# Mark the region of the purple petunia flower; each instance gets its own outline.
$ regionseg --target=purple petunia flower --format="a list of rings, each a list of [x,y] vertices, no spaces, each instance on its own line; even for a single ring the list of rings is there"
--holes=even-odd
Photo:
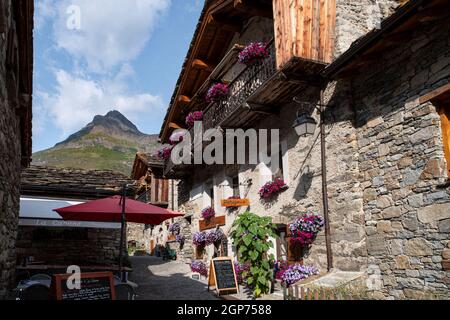
[[[294,265],[289,267],[284,272],[281,277],[283,284],[287,287],[299,281],[307,278],[313,275],[315,275],[319,273],[318,269],[316,267],[312,266],[305,266],[297,264]]]
[[[261,42],[253,42],[255,43],[251,43],[247,46],[239,53],[238,60],[241,63],[247,65],[247,66],[252,65],[269,57],[269,52],[267,49],[267,45]]]
[[[211,103],[213,102],[217,103],[223,100],[229,93],[229,89],[228,85],[222,83],[218,83],[214,85],[208,90],[206,97],[206,101],[207,103]]]

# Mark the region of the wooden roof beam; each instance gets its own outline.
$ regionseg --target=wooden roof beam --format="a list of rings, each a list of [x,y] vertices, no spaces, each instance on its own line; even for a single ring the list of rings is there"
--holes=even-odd
[[[178,101],[181,103],[185,104],[189,104],[191,102],[191,98],[187,96],[183,95],[181,95],[178,97]]]
[[[196,69],[204,70],[208,72],[212,72],[214,70],[215,66],[206,62],[205,62],[200,59],[194,59],[193,64],[192,62],[192,67]]]
[[[211,15],[209,15],[207,23],[209,23],[208,24],[226,31],[237,33],[239,33],[242,29],[242,24],[238,23]]]
[[[273,12],[272,8],[261,6],[261,3],[257,3],[245,0],[234,0],[234,4],[233,5],[235,9],[241,12],[247,13],[253,16],[257,16],[262,17],[273,19]]]
[[[183,129],[182,127],[177,124],[173,122],[170,122],[169,124],[169,128],[178,129]]]

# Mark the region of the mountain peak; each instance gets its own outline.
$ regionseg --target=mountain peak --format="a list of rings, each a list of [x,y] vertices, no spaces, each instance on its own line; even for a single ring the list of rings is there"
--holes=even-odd
[[[102,125],[109,128],[116,126],[120,126],[122,130],[127,131],[131,131],[137,134],[142,134],[133,123],[126,118],[123,114],[116,110],[108,112],[105,116],[100,115],[96,115],[91,123],[86,126],[88,127],[98,125]]]

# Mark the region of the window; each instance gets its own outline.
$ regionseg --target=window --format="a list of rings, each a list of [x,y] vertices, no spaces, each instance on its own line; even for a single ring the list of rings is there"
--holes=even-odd
[[[441,119],[441,125],[443,137],[443,142],[444,152],[447,164],[447,175],[449,179],[450,177],[450,104],[447,103],[447,104],[440,106],[439,110],[439,114]]]
[[[273,176],[273,180],[278,179],[284,179],[283,164],[283,153],[281,149],[281,147],[278,154],[278,168],[276,168],[274,173]]]

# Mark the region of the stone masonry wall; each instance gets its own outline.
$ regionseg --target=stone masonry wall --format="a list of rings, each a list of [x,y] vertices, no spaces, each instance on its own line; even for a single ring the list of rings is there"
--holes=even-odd
[[[19,123],[19,119],[15,112],[15,108],[14,104],[17,99],[17,91],[11,78],[13,72],[7,69],[6,63],[7,51],[7,47],[6,42],[11,31],[14,37],[16,32],[12,28],[15,24],[11,14],[12,1],[9,0],[0,2],[0,299],[5,297],[8,287],[12,285],[14,274],[16,258],[15,257],[15,241],[17,234],[17,229],[19,209],[19,189],[21,165],[20,130]]]
[[[36,261],[44,261],[48,264],[65,265],[77,264],[86,265],[107,265],[118,264],[120,233],[120,229],[67,229],[57,228],[57,229],[21,226],[19,229],[17,243],[17,257],[34,256]],[[48,239],[49,232],[53,232],[61,236],[66,232],[67,234],[64,239]],[[70,232],[82,233],[83,237],[71,237]]]
[[[425,25],[415,30],[413,38],[408,42],[402,43],[383,54],[378,61],[360,72],[360,76],[353,79],[353,90],[359,152],[360,179],[363,195],[369,262],[369,288],[382,292],[384,296],[392,298],[423,298],[428,292],[449,295],[450,284],[449,272],[444,271],[441,263],[443,255],[449,255],[450,191],[436,187],[446,179],[446,171],[439,117],[434,106],[429,103],[419,104],[418,97],[450,81],[450,23],[448,20]]]

